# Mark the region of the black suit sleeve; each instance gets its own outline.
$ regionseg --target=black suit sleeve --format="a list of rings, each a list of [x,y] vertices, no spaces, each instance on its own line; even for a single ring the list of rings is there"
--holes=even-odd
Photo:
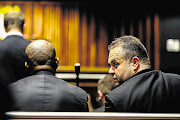
[[[88,101],[88,96],[86,100],[84,107],[85,105],[85,108],[83,112],[89,112],[89,109],[87,101]]]
[[[89,109],[87,104],[84,110],[86,110],[83,112],[89,112]]]
[[[105,102],[106,100],[105,105],[105,112],[116,112],[117,111],[115,106],[112,101],[108,95],[105,96]]]
[[[89,112],[88,103],[88,98],[86,92],[83,90],[79,90],[81,91],[77,91],[76,93],[80,93],[81,94],[77,94],[75,95],[80,97],[78,97],[78,101],[76,101],[77,106],[78,104],[77,111],[80,112]]]

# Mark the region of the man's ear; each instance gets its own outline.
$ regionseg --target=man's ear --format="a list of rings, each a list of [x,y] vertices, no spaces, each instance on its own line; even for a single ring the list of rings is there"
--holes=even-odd
[[[23,25],[23,29],[24,31],[27,25],[25,22]]]
[[[57,56],[56,60],[56,64],[58,69],[59,63],[59,58]]]
[[[131,61],[132,65],[134,71],[136,72],[139,67],[139,58],[135,56],[136,57],[133,57]]]
[[[5,32],[8,32],[6,28],[5,29],[5,25],[4,27],[3,25]]]
[[[25,67],[28,68],[29,68],[29,66],[27,62],[25,62]]]
[[[27,25],[25,22],[23,25],[24,30]]]

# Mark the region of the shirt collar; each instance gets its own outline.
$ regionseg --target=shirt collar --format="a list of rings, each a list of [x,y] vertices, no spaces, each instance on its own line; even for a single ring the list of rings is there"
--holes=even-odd
[[[6,36],[15,35],[17,35],[23,37],[23,34],[21,32],[15,31],[11,31],[7,33]]]
[[[55,75],[55,73],[54,73],[50,70],[38,70],[34,71],[33,75],[40,75],[44,74],[49,75]]]

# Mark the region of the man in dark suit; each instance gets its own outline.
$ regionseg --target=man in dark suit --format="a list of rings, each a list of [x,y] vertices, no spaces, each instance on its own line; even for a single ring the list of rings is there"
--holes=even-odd
[[[25,17],[23,13],[21,12],[17,12],[13,11],[6,14],[5,13],[4,20],[4,27],[7,33],[7,37],[4,40],[0,41],[0,82],[5,85],[7,85],[24,77],[26,77],[28,72],[27,73],[26,69],[24,65],[25,59],[25,49],[30,42],[31,41],[28,41],[23,38],[24,22]]]
[[[146,49],[143,45],[138,38],[131,36],[123,36],[118,38],[109,45],[109,57],[108,62],[110,65],[109,73],[113,75],[114,80],[119,82],[120,86],[111,91],[108,95],[105,96],[106,103],[105,104],[105,111],[108,112],[146,112],[151,113],[149,112],[158,113],[180,113],[180,76],[175,74],[171,74],[162,72],[158,70],[150,70],[151,67],[149,58]]]
[[[76,86],[74,86],[68,83],[63,80],[56,77],[55,74],[56,70],[58,66],[58,60],[54,58],[56,55],[54,46],[49,42],[44,40],[36,40],[28,45],[25,51],[28,61],[27,60],[26,65],[30,70],[33,76],[29,76],[25,78],[21,79],[14,83],[10,84],[9,88],[12,95],[13,105],[13,109],[11,110],[22,111],[49,111],[70,112],[87,112],[88,110],[87,100],[87,96],[86,92],[82,89]]]

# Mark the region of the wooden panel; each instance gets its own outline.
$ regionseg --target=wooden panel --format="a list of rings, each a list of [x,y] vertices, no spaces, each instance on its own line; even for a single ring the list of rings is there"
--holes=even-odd
[[[75,11],[74,16],[75,20],[74,21],[75,24],[74,25],[75,28],[74,29],[75,36],[74,37],[75,45],[74,43],[75,49],[74,47],[75,52],[75,56],[74,59],[75,59],[73,64],[74,66],[74,63],[79,63],[80,61],[79,51],[80,47],[79,48],[80,45],[79,44],[80,40],[79,42],[79,37],[80,33],[79,35],[80,29],[80,25],[79,21],[80,17],[79,19],[79,13],[78,8],[75,8],[74,13]]]
[[[98,41],[98,45],[97,49],[98,53],[97,58],[98,63],[97,64],[102,67],[107,65],[107,59],[104,59],[108,57],[108,52],[107,45],[108,47],[107,42],[108,44],[107,35],[107,31],[106,33],[105,29],[103,25],[100,25],[100,33]]]
[[[44,26],[43,24],[44,27],[43,32],[44,30],[43,35],[44,39],[51,40],[51,35],[50,34],[51,30],[50,32],[49,20],[51,20],[48,18],[52,17],[50,15],[49,5],[44,5]]]
[[[87,64],[87,43],[88,39],[87,34],[87,16],[86,18],[85,14],[83,14],[81,22],[81,30],[80,34],[82,34],[81,37],[80,46],[81,44],[80,48],[81,48],[80,52],[80,56],[81,60],[80,61],[82,66],[86,66]]]
[[[55,33],[54,31],[55,35],[53,36],[55,36],[54,40],[56,41],[56,45],[55,43],[54,45],[56,49],[56,54],[58,58],[61,58],[62,54],[62,11],[60,7],[56,6],[55,9],[56,13],[55,11],[55,21],[56,19],[55,24]],[[60,64],[62,64],[61,61],[60,59]]]
[[[130,34],[133,35],[134,35],[134,30],[133,23],[130,23]]]
[[[61,56],[62,61],[63,60],[64,60],[64,64],[61,64],[67,66],[69,65],[69,10],[67,8],[64,10],[63,19],[64,17],[63,22],[63,41],[62,39],[63,43],[63,47],[62,45],[63,53],[65,55]]]
[[[121,32],[120,30],[121,34],[120,33],[121,36],[125,35],[125,29],[124,24],[124,20],[122,20],[120,28],[121,28]]]
[[[139,32],[138,37],[141,41],[143,44],[143,35],[142,26],[142,22],[143,21],[139,20],[138,32],[138,34]]]
[[[155,43],[154,41],[155,45],[154,43],[155,49],[154,55],[156,56],[154,56],[155,60],[154,58],[155,65],[155,69],[158,70],[159,68],[159,64],[160,60],[158,59],[160,59],[159,44],[159,16],[157,15],[155,15],[154,20],[154,39]]]
[[[69,60],[68,65],[73,66],[75,62],[75,53],[76,55],[75,51],[76,53],[75,48],[75,23],[74,10],[73,9],[69,9],[69,40],[68,38],[69,42],[69,51],[68,49],[69,54],[68,52],[69,57],[68,62]]]
[[[154,22],[152,22],[150,18],[155,15],[148,15],[142,17],[146,19],[122,16],[117,25],[113,22],[113,28],[111,28],[112,23],[108,24],[105,20],[101,19],[97,19],[92,13],[88,12],[85,7],[80,6],[77,4],[56,2],[44,1],[1,1],[0,6],[11,5],[18,5],[24,13],[26,17],[26,21],[27,25],[24,31],[25,37],[27,39],[33,40],[38,39],[46,39],[50,41],[56,47],[57,55],[60,59],[60,65],[63,66],[58,68],[58,71],[67,72],[74,71],[74,64],[79,61],[82,67],[83,66],[82,72],[108,72],[107,60],[108,58],[108,52],[107,48],[110,41],[114,39],[113,37],[113,33],[120,35],[124,35],[129,34],[134,35],[140,39],[146,45],[150,58],[155,58],[155,69],[158,69],[159,63],[158,45],[159,33],[159,19],[156,14],[154,18]],[[154,37],[155,49],[150,47],[152,43],[151,39],[153,39]],[[149,53],[154,50],[155,52],[154,56]],[[112,31],[108,30],[109,27]],[[154,28],[151,27],[154,26]]]
[[[108,73],[109,69],[109,67],[95,67],[81,66],[81,72],[85,72],[100,73]],[[66,72],[75,72],[75,70],[74,66],[62,66],[60,65],[57,70],[59,72],[63,72],[61,71]]]
[[[76,63],[79,62],[79,56],[78,52],[79,46],[78,48],[79,38],[79,14],[77,8],[73,8],[75,9],[69,9],[69,58],[70,56],[69,60],[69,64],[67,65],[73,66],[75,62]]]
[[[96,44],[97,44],[95,40],[95,22],[93,17],[91,17],[89,31],[89,44],[90,46],[89,47],[90,51],[89,49],[90,55],[89,53],[90,57],[89,66],[93,66],[94,68],[96,61],[95,62],[96,58]]]
[[[84,11],[80,18],[80,9],[78,4],[73,4],[68,5],[68,3],[64,4],[60,2],[35,1],[17,1],[19,2],[13,1],[3,1],[3,5],[11,5],[15,4],[19,6],[24,13],[26,18],[27,25],[24,31],[24,37],[29,40],[44,39],[48,40],[54,45],[56,49],[57,55],[60,59],[60,66],[67,66],[67,68],[65,67],[58,68],[58,71],[74,71],[74,64],[80,62],[82,66],[84,66],[85,70],[89,72],[94,71],[100,70],[99,72],[107,71],[108,67],[106,65],[105,61],[107,58],[108,51],[107,50],[107,36],[105,33],[101,33],[107,29],[104,27],[99,30],[101,31],[96,31],[96,24],[94,15],[89,15],[83,7]],[[97,47],[99,43],[96,37],[96,32],[101,35],[100,41],[105,43],[99,46],[101,53],[98,53]],[[101,55],[100,58],[103,59],[103,62],[98,62],[97,55]],[[101,69],[97,68],[101,66]],[[86,70],[89,68],[91,68],[90,70]]]
[[[24,4],[24,8],[27,8],[25,9],[24,9],[24,13],[26,18],[25,19],[26,26],[25,27],[24,32],[24,36],[25,38],[30,40],[31,38],[32,40],[31,34],[32,36],[32,21],[31,23],[32,19],[33,15],[32,17],[32,11],[33,7],[32,2],[27,2],[27,4]]]
[[[146,22],[146,47],[150,58],[151,57],[150,50],[151,52],[150,46],[150,42],[151,28],[150,17],[147,17]]]
[[[32,32],[34,33],[32,33],[34,38],[41,38],[42,37],[43,25],[44,24],[43,21],[43,8],[41,4],[37,2],[36,1],[34,5],[33,3],[32,16],[33,14],[33,22],[32,20],[33,27]],[[27,14],[26,16],[28,16]]]

